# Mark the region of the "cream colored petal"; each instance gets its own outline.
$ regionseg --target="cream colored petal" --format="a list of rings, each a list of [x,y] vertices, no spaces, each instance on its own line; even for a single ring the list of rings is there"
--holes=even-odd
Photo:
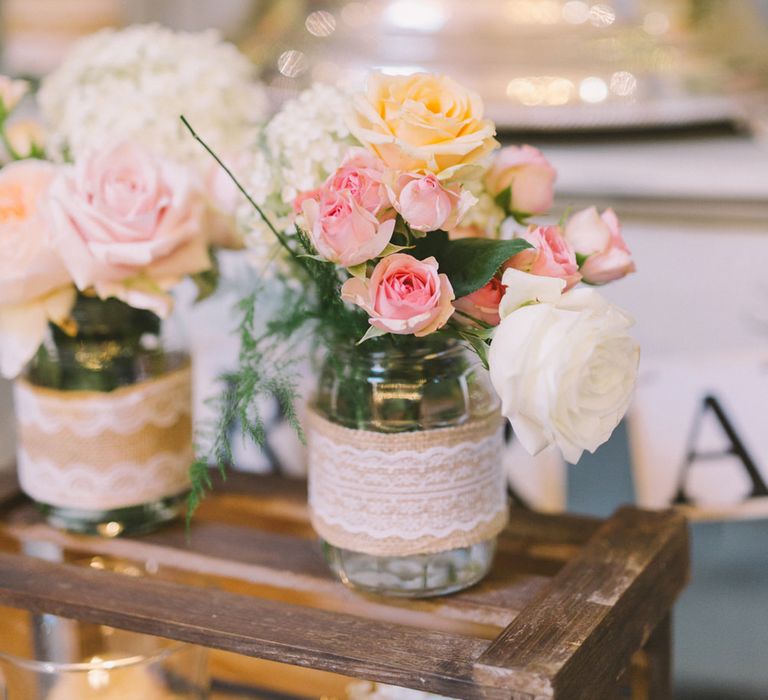
[[[565,279],[547,277],[530,274],[514,268],[507,268],[502,277],[502,283],[507,287],[499,307],[499,316],[503,319],[524,305],[532,303],[555,303],[559,300],[566,285]]]

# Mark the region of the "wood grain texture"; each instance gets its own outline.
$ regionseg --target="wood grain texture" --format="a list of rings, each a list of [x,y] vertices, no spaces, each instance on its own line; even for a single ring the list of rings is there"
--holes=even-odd
[[[643,686],[661,694],[669,669],[669,647],[664,645],[663,622],[688,575],[687,531],[683,518],[671,512],[653,513],[623,508],[608,520],[513,511],[508,529],[501,535],[493,571],[480,585],[455,595],[428,600],[408,601],[360,595],[345,588],[328,573],[307,518],[305,482],[238,474],[225,481],[203,507],[188,541],[181,526],[171,526],[146,537],[110,540],[73,535],[49,528],[29,504],[15,503],[0,515],[0,551],[34,550],[39,543],[56,549],[73,566],[0,553],[0,603],[146,632],[274,662],[421,689],[464,700],[483,698],[514,700],[594,700],[610,697],[635,652],[647,645],[625,676],[639,693]],[[93,570],[95,556],[103,569],[117,563],[113,571]],[[142,579],[114,572],[142,571]]]
[[[687,580],[689,568],[688,535],[684,517],[672,511],[653,513],[622,507],[598,529],[579,555],[568,563],[533,602],[520,614],[478,660],[475,677],[482,683],[501,687],[533,689],[542,696],[568,700],[589,700],[607,696],[622,672],[629,664],[632,654],[646,643],[652,631],[666,615]]]
[[[7,605],[98,623],[272,660],[417,688],[460,698],[509,697],[502,693],[482,694],[472,680],[472,661],[488,646],[486,641],[399,625],[370,621],[362,618],[267,601],[211,589],[195,588],[163,581],[139,579],[108,572],[47,562],[27,557],[0,553],[0,601]]]

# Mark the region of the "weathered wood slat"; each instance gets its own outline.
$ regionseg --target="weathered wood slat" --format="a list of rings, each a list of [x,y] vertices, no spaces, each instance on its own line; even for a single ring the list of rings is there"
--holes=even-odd
[[[566,565],[542,592],[509,626],[478,660],[476,676],[479,682],[504,687],[534,689],[542,696],[562,700],[588,700],[606,696],[634,652],[644,644],[653,630],[666,614],[686,581],[688,569],[688,537],[684,517],[670,511],[653,513],[622,507],[598,529],[579,555]]]
[[[494,691],[485,694],[472,680],[472,662],[487,647],[487,641],[380,622],[223,592],[215,589],[196,588],[158,580],[134,578],[89,568],[62,565],[0,552],[0,602],[6,605],[88,621],[212,647],[265,659],[413,687],[460,698],[509,698],[509,693]]]
[[[200,644],[256,658],[417,688],[467,700],[482,698],[513,700],[583,700],[610,697],[630,658],[659,628],[639,658],[654,674],[626,673],[636,685],[661,693],[668,678],[668,635],[660,624],[686,580],[688,569],[687,530],[679,514],[622,509],[606,522],[584,517],[543,515],[513,510],[508,529],[501,535],[493,571],[480,585],[455,595],[430,600],[408,601],[359,595],[343,587],[329,575],[307,517],[305,482],[234,473],[202,507],[188,541],[182,526],[168,527],[143,538],[110,540],[66,534],[46,525],[31,505],[13,501],[0,515],[0,551],[34,550],[39,543],[50,545],[78,567],[0,553],[0,602]],[[139,579],[88,567],[97,555],[104,559],[96,564],[127,563],[156,574]]]

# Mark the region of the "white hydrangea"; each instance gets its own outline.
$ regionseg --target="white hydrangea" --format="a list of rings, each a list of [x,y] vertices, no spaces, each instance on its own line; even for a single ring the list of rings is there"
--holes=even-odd
[[[210,167],[210,158],[192,138],[180,122],[179,115],[184,114],[202,137],[221,154],[236,153],[250,135],[254,125],[264,120],[268,106],[265,91],[254,78],[254,65],[232,44],[222,41],[215,31],[196,33],[175,32],[157,25],[135,25],[122,30],[103,30],[79,41],[61,65],[44,80],[39,96],[41,110],[50,130],[49,147],[53,158],[77,157],[85,151],[116,139],[137,138],[156,152],[205,169]]]
[[[339,166],[347,150],[358,143],[350,134],[345,121],[351,104],[351,93],[339,87],[318,83],[286,102],[265,127],[260,138],[242,158],[236,169],[237,173],[248,192],[264,210],[278,229],[292,236],[293,201],[300,192],[317,188]],[[254,266],[262,270],[269,261],[280,257],[274,235],[244,199],[238,210],[238,220],[243,230],[250,231],[247,240]]]
[[[336,86],[319,83],[301,93],[298,97],[287,102],[266,127],[266,148],[274,167],[276,190],[283,202],[291,204],[299,192],[309,190],[319,186],[339,165],[349,146],[359,144],[350,134],[346,121],[352,101],[352,94]]]

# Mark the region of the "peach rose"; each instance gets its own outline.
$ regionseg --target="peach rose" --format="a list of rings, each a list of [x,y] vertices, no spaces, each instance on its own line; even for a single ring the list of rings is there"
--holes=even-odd
[[[487,231],[478,224],[470,224],[450,229],[448,232],[450,240],[456,240],[468,238],[488,238],[489,236]]]
[[[505,287],[497,277],[493,277],[486,285],[472,293],[456,300],[453,305],[459,312],[463,312],[474,318],[494,326],[498,325],[500,321],[499,306],[504,295]],[[471,318],[457,316],[471,322]]]
[[[554,194],[554,182],[556,178],[556,171],[538,149],[527,145],[505,147],[497,153],[485,177],[486,187],[494,197],[509,187],[511,191],[510,207],[512,211],[526,215],[543,214],[551,208]]]
[[[476,197],[456,184],[446,188],[434,174],[423,175],[411,173],[405,173],[397,177],[394,188],[389,188],[389,196],[395,208],[412,229],[423,232],[455,228],[468,210],[477,202]]]
[[[57,166],[35,159],[9,164],[0,171],[0,374],[10,378],[16,376],[35,353],[44,339],[50,320],[61,325],[67,320],[75,299],[75,292],[66,269],[50,242],[47,222],[41,211],[40,203],[57,171]]]
[[[461,169],[477,162],[497,147],[493,122],[483,118],[483,104],[478,94],[467,90],[447,76],[420,73],[408,76],[390,76],[375,72],[369,77],[366,93],[356,98],[349,126],[353,135],[370,150],[382,159],[389,168],[398,171],[432,172],[443,180],[456,176]]]
[[[358,265],[376,257],[381,254],[390,241],[394,230],[395,222],[393,217],[381,223],[374,214],[366,208],[347,191],[336,192],[328,188],[322,188],[315,198],[306,198],[302,203],[302,210],[305,224],[312,242],[320,256],[332,262],[347,267]]]
[[[407,254],[397,253],[384,258],[376,266],[369,281],[351,277],[342,287],[342,298],[365,309],[370,317],[369,321],[372,326],[382,331],[397,334],[412,334],[418,337],[425,336],[443,327],[455,310],[451,304],[454,297],[453,289],[446,275],[438,272],[438,262],[432,257],[421,261]]]
[[[54,240],[77,287],[82,290],[92,288],[101,299],[114,296],[135,307],[149,309],[161,316],[167,316],[173,301],[167,292],[187,275],[209,269],[208,241],[205,235],[206,201],[187,170],[169,161],[155,158],[136,144],[123,143],[88,155],[63,171],[51,184],[49,210],[54,229]]]
[[[565,280],[569,289],[581,279],[574,251],[566,241],[559,226],[537,226],[531,225],[526,232],[515,236],[524,239],[533,246],[513,256],[505,265],[534,275],[558,278]]]
[[[595,207],[590,207],[574,214],[567,223],[565,229],[565,238],[578,255],[587,259],[582,263],[580,271],[584,281],[590,284],[598,285],[622,278],[636,269],[632,256],[621,234],[621,227],[617,217],[611,208],[599,215]]]

